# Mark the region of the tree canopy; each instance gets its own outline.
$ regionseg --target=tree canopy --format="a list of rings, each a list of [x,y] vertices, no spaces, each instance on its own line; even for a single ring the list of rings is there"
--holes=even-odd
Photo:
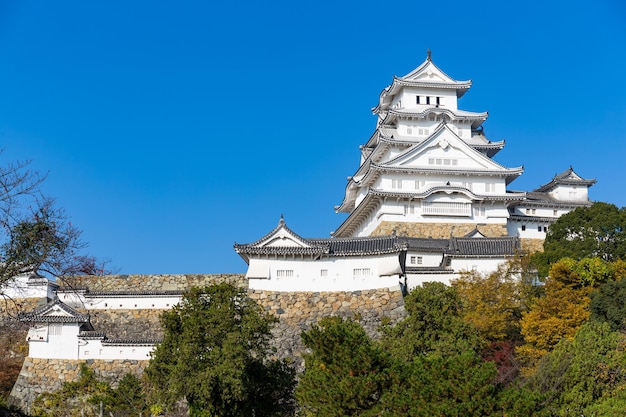
[[[306,369],[299,382],[296,396],[304,414],[308,416],[331,417],[376,415],[378,403],[384,391],[389,389],[390,380],[388,370],[390,365],[388,356],[377,342],[370,339],[361,325],[350,320],[343,320],[338,317],[327,317],[302,335],[304,344],[312,352],[304,356]]]
[[[580,207],[560,217],[548,230],[543,247],[543,252],[539,252],[533,256],[533,261],[537,266],[541,277],[547,276],[550,265],[565,257],[577,260],[596,257],[606,261],[614,261],[620,259],[626,259],[626,208],[617,208],[615,205],[601,202],[597,202],[589,207]]]
[[[172,407],[182,398],[187,401],[192,416],[258,416],[285,416],[293,410],[294,371],[283,361],[269,359],[271,330],[276,318],[263,311],[260,306],[247,296],[245,290],[225,283],[202,288],[194,288],[182,297],[182,301],[170,310],[163,313],[161,321],[164,331],[164,339],[157,347],[145,372],[155,389],[155,395],[165,406]]]

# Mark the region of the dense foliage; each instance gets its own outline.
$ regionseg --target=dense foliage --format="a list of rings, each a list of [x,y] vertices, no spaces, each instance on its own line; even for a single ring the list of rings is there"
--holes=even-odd
[[[117,388],[112,388],[109,382],[98,378],[92,369],[83,364],[77,381],[65,382],[60,390],[52,393],[44,393],[39,396],[34,403],[31,412],[34,417],[82,416],[81,417],[108,415],[116,417],[135,416],[141,413],[147,413],[148,408],[144,391],[139,380],[131,374],[126,374],[119,383]]]
[[[185,295],[180,303],[162,315],[162,325],[165,333],[163,342],[158,345],[145,372],[154,387],[156,398],[170,409],[180,400],[186,400],[192,416],[287,416],[293,409],[292,393],[294,386],[294,371],[283,361],[270,359],[270,330],[276,318],[261,310],[259,305],[247,297],[245,290],[226,284],[219,284],[200,289],[195,288]]]
[[[385,326],[383,337],[379,342],[368,337],[362,327],[353,321],[334,318],[324,319],[321,323],[303,334],[303,341],[312,352],[305,356],[306,369],[298,385],[297,398],[306,416],[421,416],[444,415],[454,416],[483,415],[492,411],[496,403],[497,387],[495,383],[496,367],[491,363],[483,361],[478,353],[483,344],[477,332],[463,321],[460,315],[460,300],[455,290],[440,283],[428,283],[413,291],[406,299],[407,317],[395,326]]]
[[[580,207],[562,216],[548,228],[542,251],[534,255],[533,260],[537,267],[541,276],[546,278],[550,265],[565,257],[577,260],[585,258],[599,258],[605,261],[616,261],[620,259],[626,259],[626,208],[618,208],[614,205],[598,201],[589,207]]]

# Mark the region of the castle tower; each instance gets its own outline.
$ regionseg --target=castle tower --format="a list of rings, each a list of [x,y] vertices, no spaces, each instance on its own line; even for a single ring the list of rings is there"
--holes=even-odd
[[[344,200],[335,210],[350,214],[334,233],[334,237],[358,237],[396,233],[402,236],[444,238],[466,235],[477,228],[486,236],[507,236],[508,204],[525,199],[525,192],[507,192],[506,186],[523,173],[523,167],[507,168],[491,159],[504,145],[504,141],[492,142],[483,133],[482,124],[488,116],[488,112],[473,112],[458,109],[458,100],[470,89],[471,81],[456,81],[433,64],[429,53],[425,62],[403,77],[394,77],[392,84],[381,91],[378,105],[372,111],[378,117],[375,131],[361,148],[361,163],[355,174],[348,178]]]

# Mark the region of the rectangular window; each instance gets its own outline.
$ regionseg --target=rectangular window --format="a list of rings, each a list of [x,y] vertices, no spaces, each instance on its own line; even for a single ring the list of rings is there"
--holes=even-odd
[[[440,97],[436,97],[436,106],[439,106],[440,104]]]
[[[532,209],[531,212],[534,216],[536,213],[536,209]]]
[[[543,228],[543,232],[547,232],[547,226],[544,226]]]
[[[417,264],[417,257],[415,256],[410,256],[410,264],[414,265]]]
[[[526,225],[522,225],[521,228],[522,231],[525,231],[526,229]]]
[[[49,335],[54,336],[58,336],[62,334],[62,324],[51,323],[50,325],[49,323]]]
[[[416,96],[416,104],[420,104],[420,96],[418,96],[420,95]]]
[[[402,189],[402,180],[400,179],[392,179],[392,189]]]
[[[407,130],[407,135],[411,135],[413,134],[413,130],[412,126],[407,126],[406,132]]]
[[[526,214],[530,214],[530,209],[528,208],[526,208]]]
[[[370,268],[355,268],[353,271],[354,278],[355,277],[365,277],[371,275],[371,273]]]
[[[276,273],[277,278],[284,278],[293,277],[294,270],[277,270]]]
[[[558,211],[559,210],[555,209],[553,211],[553,216],[557,216],[558,215]]]
[[[465,216],[469,217],[472,213],[472,203],[446,202],[434,202],[422,201],[422,215],[436,215],[459,216]]]
[[[413,204],[405,204],[404,207],[404,215],[411,215],[415,214],[415,205]]]
[[[420,265],[423,263],[423,258],[421,256],[417,256],[417,264]]]
[[[483,206],[478,206],[474,207],[474,217],[485,217],[485,207]]]
[[[327,277],[328,275],[328,270],[326,269],[321,269],[320,272],[320,276],[323,277]]]
[[[495,184],[493,183],[485,183],[485,192],[495,192]]]
[[[428,96],[426,96],[426,104],[430,104],[430,97]]]

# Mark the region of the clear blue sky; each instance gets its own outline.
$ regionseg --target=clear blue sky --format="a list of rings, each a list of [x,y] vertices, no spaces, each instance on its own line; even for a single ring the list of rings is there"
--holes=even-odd
[[[599,181],[591,190],[591,199],[626,206],[626,7],[621,0],[491,2],[471,1],[239,1],[199,2],[123,1],[0,1],[0,147],[4,148],[0,161],[32,159],[34,168],[49,175],[43,187],[82,230],[91,254],[110,259],[120,273],[220,273],[245,271],[246,265],[232,249],[233,242],[253,242],[275,227],[282,212],[290,228],[305,237],[326,237],[345,219],[332,208],[342,200],[346,180],[359,166],[358,146],[366,141],[376,125],[370,110],[394,75],[404,75],[424,61],[428,47],[435,63],[456,80],[473,79],[473,88],[459,101],[462,109],[490,112],[484,129],[491,140],[507,140],[507,146],[494,159],[508,167],[524,165],[526,171],[510,188],[531,191],[571,165],[581,175]]]

